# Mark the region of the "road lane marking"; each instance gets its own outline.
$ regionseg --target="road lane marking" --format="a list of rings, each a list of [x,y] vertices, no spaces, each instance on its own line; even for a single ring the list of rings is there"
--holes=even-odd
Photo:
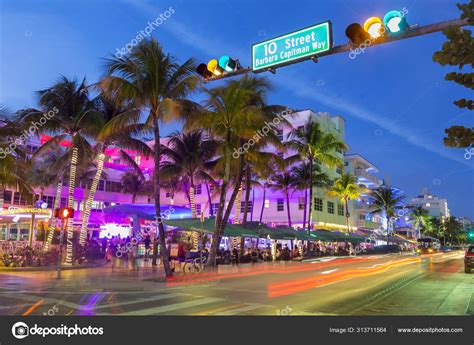
[[[322,274],[328,274],[336,271],[340,269],[331,269],[333,270],[330,270],[326,271],[320,273]]]
[[[257,309],[263,307],[263,305],[256,304],[254,305],[249,305],[239,308],[234,309],[219,313],[214,314],[216,315],[223,316],[227,316],[236,315],[236,314],[245,312]]]
[[[107,308],[112,308],[126,305],[135,304],[152,301],[156,301],[170,298],[187,296],[187,294],[168,293],[170,294],[164,294],[149,298],[142,298],[131,301],[117,302],[118,303],[106,304],[92,307],[91,309],[95,310]]]
[[[138,310],[119,314],[124,316],[143,315],[141,316],[149,315],[153,315],[161,313],[183,309],[208,304],[225,301],[225,298],[207,297],[209,298],[204,298],[190,301],[177,303],[169,305],[151,308]],[[96,315],[112,315],[109,313],[100,313]]]

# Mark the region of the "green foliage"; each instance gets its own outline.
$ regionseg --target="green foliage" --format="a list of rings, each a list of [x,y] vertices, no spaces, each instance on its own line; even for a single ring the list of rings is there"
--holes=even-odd
[[[442,46],[442,50],[434,53],[433,57],[433,61],[438,63],[442,66],[457,66],[460,71],[466,66],[474,67],[474,39],[470,30],[465,29],[458,27],[451,27],[444,30],[443,33],[448,39]],[[474,145],[474,128],[468,128],[461,126],[452,126],[444,131],[448,135],[444,139],[444,146],[462,148]],[[445,77],[445,80],[452,81],[467,88],[474,89],[474,73],[448,72]],[[461,18],[467,20],[471,26],[474,22],[474,0],[471,0],[469,3],[456,5],[462,11]],[[458,108],[471,110],[474,109],[473,100],[463,99],[455,100],[454,103]]]

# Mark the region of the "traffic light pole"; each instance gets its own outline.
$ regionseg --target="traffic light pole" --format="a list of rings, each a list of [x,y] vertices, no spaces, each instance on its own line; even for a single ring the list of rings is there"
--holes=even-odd
[[[388,43],[419,36],[439,32],[449,27],[459,27],[468,25],[467,19],[454,19],[424,26],[413,28],[402,34],[395,36],[391,36],[387,37],[383,40],[373,40],[370,45],[365,46],[364,50],[370,47]],[[325,52],[307,57],[296,62],[300,62],[310,60],[317,62],[318,58],[335,54],[347,52],[358,47],[357,45],[349,44],[345,44],[336,46]],[[217,76],[206,79],[205,82],[208,82],[236,76],[252,72],[252,67],[247,67],[233,72],[226,73],[225,75]],[[275,74],[275,69],[280,67],[278,67],[268,69],[259,71],[259,73],[269,71]]]
[[[61,275],[62,259],[62,249],[63,243],[64,229],[67,229],[67,225],[68,219],[67,217],[62,223],[61,226],[59,244],[59,259],[57,271],[57,278],[58,280],[61,279]]]

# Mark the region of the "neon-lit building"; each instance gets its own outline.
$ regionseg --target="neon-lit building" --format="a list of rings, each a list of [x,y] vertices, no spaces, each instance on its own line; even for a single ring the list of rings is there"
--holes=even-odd
[[[102,209],[112,206],[132,203],[132,196],[122,192],[121,176],[132,169],[121,158],[119,149],[111,147],[105,151],[104,178],[100,180],[92,207],[89,225],[89,230],[100,230],[107,220]],[[262,221],[272,226],[288,224],[287,205],[283,193],[267,188],[264,196],[263,187],[254,187],[250,192],[250,199],[248,220],[257,222],[263,209]],[[325,189],[316,184],[313,188],[313,208],[312,213],[313,229],[346,230],[345,206],[337,199],[327,197]],[[323,130],[332,133],[344,142],[345,119],[338,115],[332,116],[324,112],[316,113],[309,109],[294,114],[289,120],[295,128],[302,126],[311,118],[319,123]],[[344,169],[357,176],[360,182],[366,184],[368,188],[376,188],[382,183],[374,174],[379,170],[359,154],[344,154],[339,152],[340,157],[345,163]],[[365,195],[358,200],[350,201],[351,230],[360,229],[374,229],[380,226],[380,217],[370,214]],[[198,215],[203,212],[206,217],[217,212],[219,196],[213,194],[213,187],[205,183],[195,183],[195,202]],[[289,195],[290,212],[293,227],[302,228],[304,215],[305,191],[295,191]],[[79,227],[85,203],[92,180],[79,182],[74,193],[75,225]],[[179,190],[162,188],[160,197],[162,204],[189,208],[189,200],[183,189]],[[17,238],[28,234],[29,225],[20,221],[14,224],[8,224],[0,219],[0,239]],[[152,157],[147,158],[133,152],[127,152],[141,169],[148,180],[152,177],[154,163]],[[7,190],[3,194],[3,209],[27,204],[17,191]],[[48,204],[48,208],[53,208],[56,191],[56,186],[49,186],[43,190],[43,201]],[[32,153],[49,137],[43,136],[28,143],[27,149]],[[339,177],[342,171],[340,168],[327,168],[322,165],[321,169],[332,179]],[[67,206],[68,181],[63,181],[60,206]],[[135,204],[153,204],[153,200],[150,196],[138,195]],[[282,140],[288,140],[289,128],[284,128],[277,133]],[[235,214],[236,207],[241,207],[240,219],[242,220],[244,200],[241,204],[234,206],[231,217]],[[166,138],[161,142],[166,145]],[[18,228],[22,235],[17,235]],[[293,154],[289,152],[280,156]],[[154,143],[148,142],[150,146]]]

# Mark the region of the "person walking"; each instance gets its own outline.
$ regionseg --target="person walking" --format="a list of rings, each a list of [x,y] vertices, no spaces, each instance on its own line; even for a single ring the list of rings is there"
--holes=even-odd
[[[148,261],[149,254],[150,250],[150,246],[151,242],[150,235],[148,234],[146,234],[146,236],[144,240],[145,252],[145,257],[144,261]]]

